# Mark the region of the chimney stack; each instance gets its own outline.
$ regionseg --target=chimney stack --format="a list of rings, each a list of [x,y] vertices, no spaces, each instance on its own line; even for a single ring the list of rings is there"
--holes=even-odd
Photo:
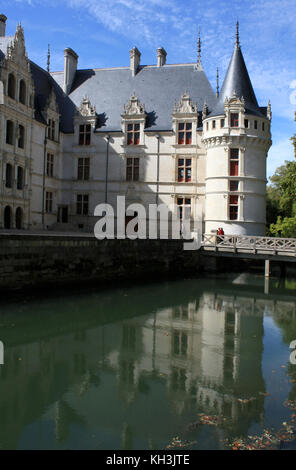
[[[65,93],[68,95],[70,92],[74,79],[77,68],[78,60],[78,55],[70,48],[66,48],[64,51],[64,86],[63,88]]]
[[[5,37],[6,33],[6,22],[7,18],[4,14],[0,14],[0,37]]]
[[[138,68],[140,64],[140,60],[141,54],[135,45],[130,51],[130,68],[132,72],[132,75],[135,76],[137,72]]]
[[[167,54],[164,48],[162,47],[158,47],[157,50],[157,67],[161,67],[166,64],[166,58]]]

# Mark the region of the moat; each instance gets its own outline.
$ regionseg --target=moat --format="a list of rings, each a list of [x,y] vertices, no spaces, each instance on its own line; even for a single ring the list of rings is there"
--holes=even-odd
[[[14,300],[0,299],[0,339],[4,345],[4,365],[0,365],[0,449],[222,449],[252,447],[295,447],[296,366],[290,363],[290,342],[296,339],[296,280],[292,278],[282,281],[271,279],[269,293],[264,295],[264,279],[261,275],[232,273],[212,277],[170,281],[62,294],[60,290],[43,297],[24,297]]]

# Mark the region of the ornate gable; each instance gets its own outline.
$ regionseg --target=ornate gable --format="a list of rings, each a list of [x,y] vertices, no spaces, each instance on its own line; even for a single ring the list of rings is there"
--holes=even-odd
[[[238,97],[236,91],[234,90],[232,97],[228,99],[227,96],[224,103],[225,109],[227,111],[229,111],[230,108],[239,111],[244,112],[245,108],[245,101],[243,97],[241,97],[241,99]]]
[[[174,111],[173,114],[192,114],[197,114],[197,105],[191,102],[190,96],[188,92],[184,92],[180,99],[179,103],[175,103],[174,107]]]
[[[76,112],[76,116],[79,117],[96,117],[96,108],[95,106],[91,104],[90,100],[86,95],[82,100],[80,105],[79,108],[77,108]]]
[[[12,61],[24,68],[26,67],[29,71],[29,62],[25,46],[24,31],[21,25],[22,24],[18,24],[14,38],[7,48],[7,56],[6,54],[7,59]]]
[[[122,117],[127,117],[131,116],[144,117],[146,114],[144,105],[140,102],[137,96],[133,93],[128,102],[124,107]]]

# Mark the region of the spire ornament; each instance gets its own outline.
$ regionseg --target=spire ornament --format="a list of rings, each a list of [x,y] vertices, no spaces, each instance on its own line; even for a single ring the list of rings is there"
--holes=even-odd
[[[197,50],[197,65],[201,66],[201,38],[200,29],[199,27],[198,33]]]
[[[236,24],[236,47],[240,48],[238,47],[240,47],[239,36],[239,21],[237,21]]]
[[[48,43],[48,47],[47,60],[47,72],[50,72],[50,46]]]
[[[219,69],[217,68],[216,83],[216,95],[218,99],[219,96]]]

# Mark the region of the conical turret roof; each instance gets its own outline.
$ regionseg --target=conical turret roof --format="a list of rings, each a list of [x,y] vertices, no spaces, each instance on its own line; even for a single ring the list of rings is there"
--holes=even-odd
[[[217,103],[210,115],[213,116],[225,114],[224,107],[224,103],[226,98],[230,99],[234,95],[234,91],[239,98],[244,97],[246,113],[261,116],[263,116],[257,101],[252,85],[246,66],[240,46],[237,38],[234,50],[224,81]]]

